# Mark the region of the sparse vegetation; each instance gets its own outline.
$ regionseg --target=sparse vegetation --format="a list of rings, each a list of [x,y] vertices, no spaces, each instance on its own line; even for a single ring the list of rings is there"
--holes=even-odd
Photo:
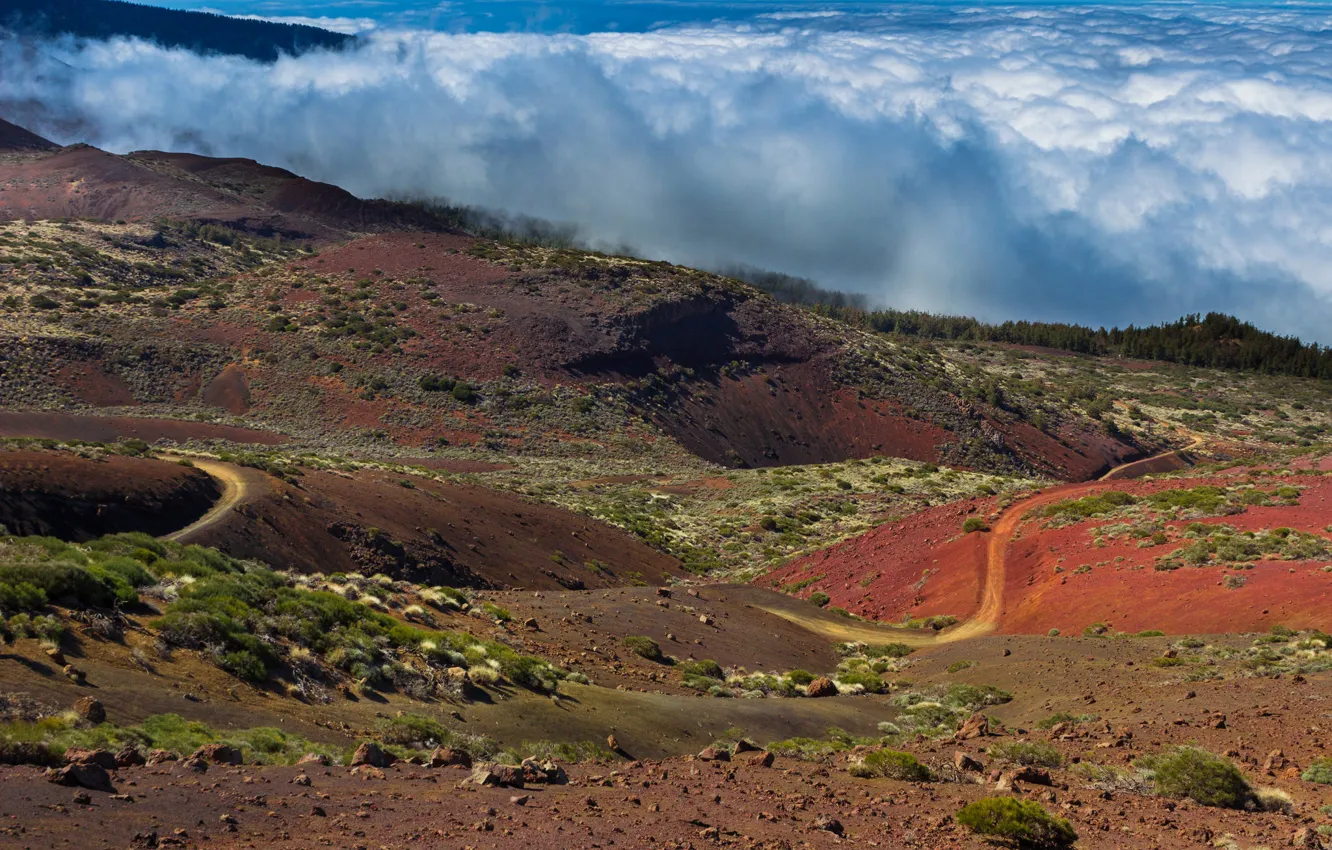
[[[1072,846],[1078,835],[1067,821],[1051,815],[1036,802],[1005,797],[991,797],[969,803],[956,814],[956,821],[976,834],[1034,848],[1055,848]]]

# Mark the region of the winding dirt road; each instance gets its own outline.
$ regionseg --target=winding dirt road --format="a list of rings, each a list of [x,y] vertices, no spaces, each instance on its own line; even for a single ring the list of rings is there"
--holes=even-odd
[[[1148,462],[1198,448],[1204,440],[1196,436],[1189,446],[1118,466],[1094,482],[1058,486],[1038,492],[1011,505],[1003,512],[989,533],[984,584],[980,587],[981,605],[975,616],[942,633],[931,634],[892,625],[853,620],[834,620],[806,603],[800,602],[790,607],[758,603],[755,607],[793,622],[824,637],[841,642],[882,643],[893,642],[916,646],[931,646],[971,639],[992,633],[998,628],[1002,614],[1003,594],[1006,578],[1007,552],[1020,523],[1033,511],[1057,502],[1092,494],[1109,488],[1115,475]]]
[[[220,521],[237,505],[241,503],[248,495],[248,483],[235,467],[222,462],[197,458],[188,458],[194,466],[212,477],[222,485],[223,491],[217,502],[200,518],[186,527],[165,535],[166,539],[181,542],[195,533]]]

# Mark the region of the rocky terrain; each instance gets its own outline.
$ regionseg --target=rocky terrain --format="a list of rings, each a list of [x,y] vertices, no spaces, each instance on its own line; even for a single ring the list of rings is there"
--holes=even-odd
[[[738,280],[663,263],[465,232],[439,210],[370,200],[248,161],[58,146],[0,122],[0,846],[221,847],[790,847],[1302,847],[1332,847],[1332,680],[1329,396],[1324,382],[993,344],[929,341],[870,332],[813,310],[784,305]]]

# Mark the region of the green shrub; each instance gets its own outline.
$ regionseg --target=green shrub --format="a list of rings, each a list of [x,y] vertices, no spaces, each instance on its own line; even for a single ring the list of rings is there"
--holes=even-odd
[[[1077,834],[1067,821],[1051,815],[1035,802],[1007,797],[990,797],[973,802],[963,807],[956,815],[957,822],[977,834],[1009,841],[1021,846],[1054,848],[1071,846],[1077,839]]]
[[[624,639],[625,645],[633,652],[641,657],[651,661],[659,662],[663,660],[663,654],[658,644],[650,638],[643,636],[631,636]]]
[[[808,596],[808,601],[818,607],[822,608],[827,606],[831,600],[829,595],[821,591],[815,591]]]
[[[858,670],[839,674],[835,677],[839,684],[850,686],[860,685],[867,693],[876,694],[883,692],[888,688],[880,675],[867,670]]]
[[[1006,761],[1029,766],[1058,767],[1062,764],[1063,758],[1056,748],[1048,742],[1040,741],[1007,741],[992,745],[987,751],[992,757]]]
[[[928,781],[932,778],[929,769],[920,763],[914,755],[890,749],[879,749],[866,754],[849,766],[848,771],[854,776],[862,778],[885,778],[921,782]]]
[[[786,679],[793,684],[801,687],[806,686],[817,678],[811,673],[802,669],[795,669],[786,674]]]
[[[1227,808],[1242,808],[1253,796],[1250,786],[1239,770],[1228,760],[1201,749],[1190,747],[1178,747],[1165,753],[1140,759],[1138,764],[1150,771],[1156,792],[1167,797],[1190,799],[1202,805]]]
[[[678,665],[682,674],[686,676],[695,676],[719,680],[725,677],[724,671],[718,663],[710,659],[682,662]]]
[[[1323,784],[1332,785],[1332,758],[1326,758],[1311,763],[1301,776],[1305,781]]]
[[[496,620],[506,622],[512,619],[511,612],[507,609],[494,603],[486,601],[481,603],[480,607],[484,613]]]
[[[871,658],[902,658],[911,654],[915,651],[913,647],[902,643],[891,643],[879,645],[866,645],[859,648],[859,653]]]
[[[29,582],[19,582],[16,584],[0,583],[0,611],[23,612],[41,609],[47,602],[47,596],[43,590]]]
[[[965,520],[963,524],[963,532],[967,534],[975,532],[982,532],[989,531],[989,527],[983,519],[978,517],[972,517]]]

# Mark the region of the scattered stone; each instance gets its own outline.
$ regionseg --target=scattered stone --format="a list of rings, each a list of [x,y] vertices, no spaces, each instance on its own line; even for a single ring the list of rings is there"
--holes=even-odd
[[[192,772],[203,773],[208,770],[208,762],[193,755],[179,761],[178,766]]]
[[[162,749],[151,749],[147,754],[145,763],[149,766],[156,766],[171,761],[177,761],[179,757],[176,753]]]
[[[510,803],[519,806],[525,806],[530,800],[530,795],[519,795],[510,797]]]
[[[1273,772],[1278,771],[1286,767],[1287,761],[1283,751],[1278,749],[1269,752],[1264,763],[1262,768],[1264,772]]]
[[[614,753],[620,753],[620,745],[614,733],[607,736],[607,746],[610,751]]]
[[[841,822],[834,818],[824,815],[820,815],[814,819],[812,826],[815,829],[826,831],[841,836],[844,832],[844,828]]]
[[[831,679],[824,677],[819,677],[810,682],[806,688],[806,696],[817,698],[835,696],[837,692],[836,686]]]
[[[92,697],[82,697],[73,704],[73,711],[86,721],[93,724],[99,724],[106,721],[106,712],[102,702]]]
[[[537,620],[534,618],[527,618],[523,624],[526,629],[533,631],[539,631],[541,630]]]
[[[87,805],[91,803],[91,796],[84,791],[80,791],[75,793],[72,799],[72,802],[77,805]]]
[[[306,773],[302,773],[293,778],[292,782],[297,785],[306,787],[311,786],[312,782],[311,778]]]
[[[297,765],[317,764],[323,766],[329,765],[331,759],[326,755],[312,752],[304,755],[298,760]]]
[[[65,664],[61,670],[66,676],[77,684],[84,684],[86,681],[86,673],[82,670],[73,666],[72,664]]]

